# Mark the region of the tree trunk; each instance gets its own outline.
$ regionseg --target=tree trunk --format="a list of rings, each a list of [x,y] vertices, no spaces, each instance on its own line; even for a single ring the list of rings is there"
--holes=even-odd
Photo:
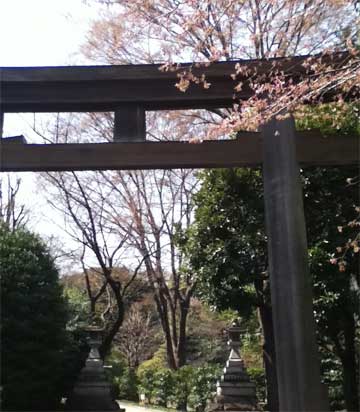
[[[343,368],[343,387],[345,403],[347,411],[359,411],[359,400],[357,390],[357,374],[356,369],[357,361],[356,357],[355,340],[355,323],[353,317],[347,321],[345,326],[344,335],[344,340],[345,346],[343,351],[341,351],[340,357]]]
[[[185,302],[182,302],[180,306],[180,310],[179,331],[179,337],[177,350],[178,366],[179,368],[185,365],[186,363],[186,325],[189,307],[189,303],[190,297],[185,299]]]
[[[259,307],[260,316],[262,325],[264,339],[263,352],[263,356],[265,367],[267,394],[267,410],[274,412],[279,411],[278,384],[276,366],[276,357],[275,344],[273,330],[273,323],[271,306],[263,302]]]
[[[168,367],[173,370],[174,370],[178,369],[177,361],[176,357],[172,343],[171,337],[170,336],[166,338],[167,359]]]
[[[359,411],[359,402],[357,394],[357,385],[355,361],[355,352],[351,353],[347,353],[341,360],[343,367],[343,386],[345,402],[346,407],[347,411]]]
[[[112,324],[110,329],[107,332],[99,349],[100,355],[103,360],[109,353],[111,349],[111,345],[116,334],[119,330],[123,322],[124,318],[124,304],[123,299],[121,293],[121,287],[119,282],[111,280],[109,280],[109,284],[111,288],[114,293],[117,304],[117,316],[116,321]]]
[[[154,293],[154,297],[161,323],[162,327],[165,336],[167,359],[168,367],[173,370],[177,369],[177,365],[175,353],[172,338],[169,319],[167,311],[167,304],[165,298],[155,291]]]

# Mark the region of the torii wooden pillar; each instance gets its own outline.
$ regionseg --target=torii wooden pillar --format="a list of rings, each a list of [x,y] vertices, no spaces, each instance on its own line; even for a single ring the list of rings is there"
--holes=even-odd
[[[320,373],[312,306],[312,297],[307,258],[306,232],[298,163],[327,165],[357,164],[359,160],[358,141],[356,137],[323,140],[317,133],[295,133],[293,122],[290,118],[282,121],[273,120],[263,128],[262,133],[242,134],[237,141],[205,142],[201,144],[138,142],[144,138],[145,110],[226,107],[232,105],[234,85],[230,75],[234,70],[234,62],[212,64],[207,70],[207,79],[213,86],[209,89],[193,88],[182,94],[174,89],[175,77],[173,73],[161,73],[155,65],[96,67],[32,68],[0,69],[1,112],[115,111],[115,140],[120,143],[59,145],[30,145],[19,143],[0,143],[0,171],[86,170],[197,167],[226,167],[263,165],[266,219],[270,265],[270,276],[278,370],[280,411],[328,411],[327,400],[320,383]],[[306,57],[278,60],[283,71],[296,76],[305,70],[301,65]],[[271,70],[273,61],[245,61],[247,67],[259,67],[259,74]],[[246,100],[251,93],[245,86],[240,97]],[[133,142],[128,143],[127,134],[131,135]],[[124,119],[130,120],[128,125],[123,124]]]
[[[292,117],[279,121],[274,119],[263,128],[263,147],[264,151],[263,170],[265,209],[267,234],[272,308],[277,359],[277,370],[280,411],[329,411],[327,396],[320,380],[320,365],[315,334],[315,324],[313,315],[312,286],[310,280],[302,190],[299,169],[296,158],[295,137],[295,126]]]

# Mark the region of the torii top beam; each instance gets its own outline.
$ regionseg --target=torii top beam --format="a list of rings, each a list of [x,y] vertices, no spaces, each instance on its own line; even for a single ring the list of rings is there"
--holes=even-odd
[[[85,66],[43,67],[16,67],[0,68],[1,112],[68,112],[115,111],[120,107],[132,105],[148,110],[199,109],[229,107],[234,103],[234,88],[238,81],[245,80],[243,89],[236,97],[245,100],[251,96],[251,90],[246,85],[246,78],[238,78],[236,82],[231,76],[235,71],[235,64],[240,63],[260,75],[267,75],[276,68],[295,80],[307,72],[303,64],[309,56],[260,60],[245,60],[213,63],[208,67],[197,67],[193,64],[182,64],[178,72],[160,70],[160,65]],[[182,93],[174,86],[178,80],[177,73],[191,68],[195,75],[205,74],[207,82],[212,84],[207,90],[201,85],[191,84],[188,92]],[[333,62],[344,60],[344,54],[340,53],[331,58]]]

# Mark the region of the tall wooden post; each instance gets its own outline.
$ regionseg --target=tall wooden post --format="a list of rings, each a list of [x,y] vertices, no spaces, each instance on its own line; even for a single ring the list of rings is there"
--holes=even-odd
[[[114,133],[114,142],[128,142],[145,141],[146,133],[146,116],[144,108],[140,106],[136,105],[129,105],[118,108],[115,112]]]
[[[0,140],[3,136],[3,130],[4,118],[4,114],[1,110],[0,108]]]
[[[308,265],[306,232],[299,169],[296,157],[294,120],[290,117],[283,120],[271,120],[262,130],[264,151],[263,168],[264,190],[271,290],[276,350],[280,411],[327,411],[328,407],[324,389],[320,381],[320,365],[316,342],[312,300],[312,289]]]

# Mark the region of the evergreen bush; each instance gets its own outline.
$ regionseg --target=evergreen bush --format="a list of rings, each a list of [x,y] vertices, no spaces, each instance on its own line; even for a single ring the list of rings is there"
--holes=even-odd
[[[63,380],[65,369],[63,348],[66,342],[66,333],[65,329],[67,317],[66,303],[62,295],[62,289],[59,283],[58,272],[46,247],[38,237],[24,229],[18,229],[11,231],[4,226],[0,226],[0,264],[1,286],[1,360],[2,410],[50,410],[58,408],[63,390]]]

